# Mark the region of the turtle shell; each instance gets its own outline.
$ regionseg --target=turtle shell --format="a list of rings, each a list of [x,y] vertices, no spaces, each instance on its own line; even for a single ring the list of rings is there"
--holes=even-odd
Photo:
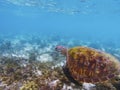
[[[96,49],[85,47],[75,47],[70,49],[69,49],[67,53],[67,57],[66,66],[65,66],[69,71],[70,74],[73,79],[80,83],[86,82],[89,83],[94,83],[103,82],[108,80],[114,77],[119,74],[120,70],[119,71],[120,64],[118,60],[114,57],[111,55],[101,51],[96,50]]]

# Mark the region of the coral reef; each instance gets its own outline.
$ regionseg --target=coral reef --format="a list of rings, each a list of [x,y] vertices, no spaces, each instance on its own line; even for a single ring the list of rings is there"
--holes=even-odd
[[[38,85],[33,81],[29,81],[25,83],[20,89],[21,90],[38,90]]]
[[[80,41],[72,39],[56,36],[50,36],[50,38],[47,37],[49,36],[43,37],[42,35],[42,37],[34,35],[28,35],[30,36],[24,35],[26,36],[15,36],[12,38],[4,38],[0,37],[0,90],[110,90],[110,86],[109,88],[104,85],[100,84],[96,85],[89,83],[83,83],[83,86],[79,86],[74,84],[68,80],[66,76],[64,74],[62,68],[65,62],[65,57],[55,52],[54,47],[57,45],[61,44],[68,47],[71,47],[79,45],[88,46],[94,47],[108,52],[120,59],[120,48],[113,44],[113,45],[109,47],[109,45],[104,43],[98,42],[86,42],[88,41],[85,42],[81,40]],[[119,76],[112,80],[111,80],[113,87],[114,87],[118,90],[119,90],[120,84],[120,78]]]

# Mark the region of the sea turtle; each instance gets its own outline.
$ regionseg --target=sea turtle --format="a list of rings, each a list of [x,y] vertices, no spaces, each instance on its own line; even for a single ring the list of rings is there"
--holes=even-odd
[[[84,82],[88,83],[92,83],[95,84],[104,82],[109,81],[120,74],[120,64],[119,60],[118,60],[113,56],[109,54],[99,50],[97,50],[93,48],[85,47],[81,46],[75,47],[68,49],[62,46],[56,46],[56,51],[62,52],[60,53],[66,56],[66,63],[63,67],[63,71],[70,81],[74,82],[76,84],[84,83]]]

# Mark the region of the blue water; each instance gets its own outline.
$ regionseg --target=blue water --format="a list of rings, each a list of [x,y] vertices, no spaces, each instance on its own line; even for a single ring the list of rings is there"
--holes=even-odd
[[[68,49],[77,46],[85,46],[99,50],[110,54],[117,59],[112,58],[105,54],[105,58],[100,55],[100,58],[98,57],[94,64],[93,61],[91,63],[91,58],[93,59],[99,55],[93,53],[93,56],[87,58],[90,58],[90,62],[87,61],[88,67],[90,67],[89,71],[87,71],[89,75],[87,76],[86,72],[87,68],[86,67],[86,63],[84,62],[82,69],[80,67],[80,73],[75,73],[80,81],[82,76],[83,78],[86,73],[84,81],[88,79],[86,78],[90,76],[90,81],[99,80],[93,77],[96,72],[92,71],[94,69],[89,66],[95,66],[97,72],[105,72],[100,79],[100,82],[102,79],[106,79],[106,77],[111,77],[118,72],[116,71],[110,74],[112,70],[117,70],[117,66],[116,61],[114,64],[114,59],[120,61],[120,0],[0,0],[0,90],[13,90],[13,88],[17,90],[23,90],[19,89],[28,85],[27,89],[34,87],[37,88],[36,84],[40,90],[46,90],[52,88],[51,90],[67,90],[68,87],[74,87],[70,90],[77,90],[75,85],[71,83],[62,75],[62,71],[59,71],[63,68],[65,73],[68,77],[72,77],[71,67],[69,68],[70,65],[68,65],[70,60],[68,60],[66,65],[66,58],[55,50],[56,46],[61,45]],[[112,80],[114,85],[119,87],[119,76],[116,80]],[[98,89],[105,90],[104,87],[109,84],[104,85],[98,84]],[[79,62],[77,59],[78,63],[77,66],[73,65],[73,69],[78,66]],[[80,56],[85,56],[88,52],[84,55],[84,51]],[[91,85],[86,84],[88,89]],[[102,64],[100,59],[104,59]],[[96,61],[97,61],[98,67],[96,66]],[[97,85],[93,87],[97,89]],[[101,74],[97,73],[98,77]],[[68,78],[73,81],[75,81],[71,78]],[[106,62],[110,59],[109,63]],[[108,71],[111,67],[111,71]],[[82,74],[79,76],[76,74]],[[108,75],[104,77],[103,75]],[[108,85],[106,89],[108,89]]]
[[[65,0],[67,1],[57,0],[0,0],[0,33],[4,35],[11,34],[17,35],[24,34],[30,34],[37,33],[37,35],[47,35],[51,34],[63,36],[69,36],[69,38],[83,39],[92,40],[102,40],[111,41],[115,41],[119,43],[120,35],[120,27],[119,22],[120,24],[120,0],[70,0]]]

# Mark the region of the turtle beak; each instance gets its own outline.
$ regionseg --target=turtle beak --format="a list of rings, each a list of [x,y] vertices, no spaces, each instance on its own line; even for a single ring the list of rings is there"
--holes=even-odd
[[[55,51],[60,52],[62,51],[56,47],[55,50]]]
[[[55,51],[56,51],[61,54],[62,54],[62,49],[57,47],[56,46]]]
[[[55,51],[57,51],[57,47],[55,47]]]

